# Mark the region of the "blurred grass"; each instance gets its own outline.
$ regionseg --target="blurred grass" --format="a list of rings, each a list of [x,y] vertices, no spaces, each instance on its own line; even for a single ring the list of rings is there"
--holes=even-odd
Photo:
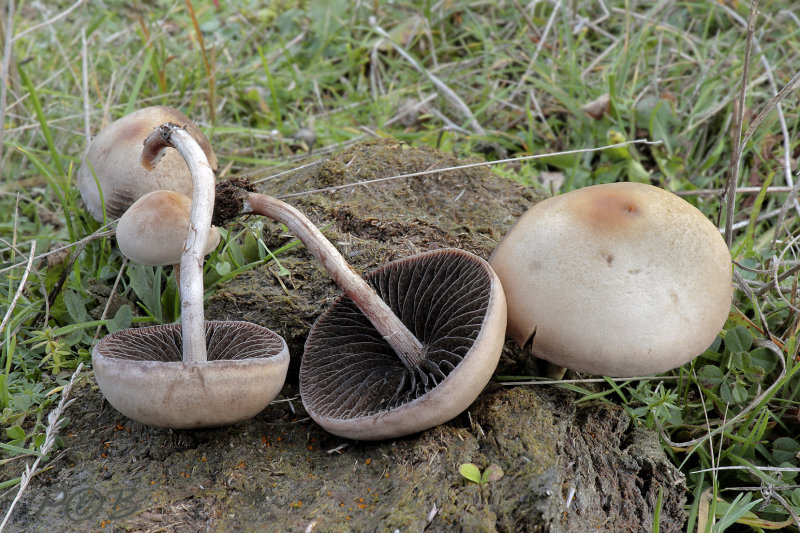
[[[4,14],[3,38],[15,38],[3,76],[6,94],[0,167],[0,271],[5,276],[0,297],[0,314],[8,316],[0,333],[0,420],[5,463],[23,448],[35,452],[44,432],[43,417],[78,362],[87,361],[98,325],[111,331],[141,320],[170,321],[177,316],[174,275],[162,269],[126,268],[108,238],[88,241],[33,262],[27,284],[12,308],[33,242],[40,253],[76,242],[99,228],[83,211],[72,180],[88,139],[109,122],[140,106],[164,104],[179,108],[204,128],[214,145],[225,174],[265,175],[373,136],[393,136],[413,144],[436,145],[464,156],[478,153],[492,159],[600,146],[620,139],[651,138],[664,144],[498,165],[495,173],[554,192],[619,180],[646,181],[679,193],[718,223],[732,144],[733,111],[742,73],[748,4],[741,2],[495,2],[415,2],[371,3],[291,1],[222,3],[179,1],[135,5],[114,0],[101,3],[82,2],[66,16],[36,28],[74,5],[68,2],[20,3],[10,19]],[[736,199],[734,246],[735,273],[741,277],[735,311],[714,347],[674,374],[679,379],[611,382],[599,389],[569,386],[587,397],[623,404],[637,424],[663,429],[665,451],[687,476],[691,494],[689,529],[720,531],[733,524],[757,530],[792,521],[789,509],[800,513],[800,489],[793,488],[800,465],[800,382],[795,375],[798,367],[798,213],[785,189],[793,184],[798,151],[798,101],[794,93],[782,102],[783,123],[773,111],[744,148],[739,185],[754,188]],[[746,123],[795,73],[800,55],[800,22],[791,2],[761,2],[744,115]],[[237,227],[205,266],[208,287],[280,256],[280,250],[267,251],[256,228]],[[690,447],[667,443],[696,440],[735,415],[781,375],[776,352],[763,346],[762,340],[773,341],[787,366],[780,385],[736,423]],[[318,137],[313,155],[294,151],[291,137],[303,126],[311,126]],[[608,111],[595,119],[582,108],[608,94]],[[772,487],[785,501],[759,499],[761,487]],[[433,79],[455,92],[467,109],[456,106]],[[122,305],[112,312],[104,307],[111,292]],[[779,478],[764,467],[788,467]],[[395,49],[399,47],[420,65],[417,69]],[[743,470],[694,471],[733,465]],[[389,34],[394,46],[386,44],[377,27]],[[46,294],[57,289],[58,296],[47,306]]]

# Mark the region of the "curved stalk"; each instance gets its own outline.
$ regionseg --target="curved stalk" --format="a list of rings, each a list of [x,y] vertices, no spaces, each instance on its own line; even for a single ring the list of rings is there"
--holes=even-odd
[[[203,297],[203,264],[204,252],[210,229],[214,202],[214,173],[203,150],[185,128],[169,123],[155,129],[144,142],[144,147],[141,157],[141,163],[148,171],[153,169],[168,147],[175,148],[185,160],[191,172],[193,183],[193,190],[189,228],[181,257],[179,285],[182,311],[181,315],[183,363],[199,363],[207,361]]]
[[[361,276],[356,273],[339,252],[308,218],[295,208],[273,197],[251,192],[246,195],[242,214],[249,213],[265,216],[284,224],[301,240],[316,259],[320,261],[330,276],[353,301],[395,351],[407,368],[412,369],[419,366],[425,348],[412,332],[408,329],[383,300]]]

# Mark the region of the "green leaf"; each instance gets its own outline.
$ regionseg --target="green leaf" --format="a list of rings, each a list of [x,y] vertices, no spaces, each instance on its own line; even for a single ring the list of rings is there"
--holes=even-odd
[[[145,272],[144,267],[137,264],[131,264],[128,269],[128,273],[132,289],[138,298],[149,308],[150,301],[148,302],[151,292],[151,278]]]
[[[74,323],[82,323],[90,321],[91,319],[80,296],[74,290],[66,290],[64,293],[64,300],[65,306],[70,317]]]
[[[500,466],[492,462],[485,470],[482,476],[482,484],[497,481],[503,477],[504,472]]]
[[[720,368],[714,365],[706,365],[701,368],[698,373],[698,376],[703,383],[703,385],[712,386],[712,387],[721,384],[724,378],[724,374]]]
[[[733,404],[738,403],[735,399],[733,390],[729,382],[725,382],[720,385],[719,394],[722,401],[728,404]]]
[[[32,406],[33,401],[30,395],[21,393],[13,395],[13,405],[16,411],[25,411]]]
[[[773,443],[773,448],[772,453],[775,463],[781,463],[785,462],[792,463],[798,461],[798,454],[800,454],[800,443],[789,437],[778,437]]]
[[[744,326],[737,326],[727,331],[724,338],[725,342],[725,346],[728,351],[732,353],[749,351],[753,342],[753,337],[749,330]]]
[[[650,183],[650,173],[644,168],[640,162],[633,159],[629,159],[628,164],[627,173],[629,181],[644,183]]]
[[[777,367],[777,362],[775,354],[766,348],[758,348],[750,352],[751,365],[759,367],[767,374],[773,371]],[[788,351],[786,353],[792,353],[794,352]]]
[[[16,426],[9,427],[5,429],[6,434],[10,439],[17,440],[23,440],[27,437],[24,431],[19,425],[14,425]]]
[[[128,270],[131,286],[135,294],[139,298],[146,309],[160,322],[164,322],[162,308],[160,300],[160,287],[155,286],[160,283],[160,276],[161,268],[159,267],[156,273],[152,267],[146,267],[142,265],[132,264]]]
[[[113,319],[107,322],[107,328],[110,334],[130,327],[132,323],[132,311],[130,307],[126,305],[122,305],[117,311]]]
[[[480,485],[482,480],[480,471],[477,466],[471,463],[466,463],[459,466],[459,473],[465,478],[471,481]]]
[[[221,276],[227,275],[231,270],[231,264],[226,261],[220,261],[215,264],[214,267],[217,273]]]
[[[164,311],[164,322],[168,323],[176,321],[180,315],[180,306],[181,306],[179,290],[174,275],[168,277],[166,285],[160,299],[161,307]]]

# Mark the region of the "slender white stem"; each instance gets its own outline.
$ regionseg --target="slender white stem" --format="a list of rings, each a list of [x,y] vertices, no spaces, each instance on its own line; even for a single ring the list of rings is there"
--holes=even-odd
[[[193,192],[189,227],[180,264],[180,291],[182,311],[182,329],[183,359],[184,363],[199,363],[207,361],[203,297],[203,259],[210,229],[214,203],[215,185],[214,173],[204,152],[195,139],[183,128],[173,124],[167,124],[156,129],[145,141],[141,162],[145,168],[152,168],[162,155],[167,146],[175,148],[185,160],[190,170],[193,181]]]

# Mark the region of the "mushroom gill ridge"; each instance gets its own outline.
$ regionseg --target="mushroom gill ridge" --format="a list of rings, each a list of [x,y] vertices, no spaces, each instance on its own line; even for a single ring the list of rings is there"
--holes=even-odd
[[[182,362],[182,342],[180,324],[169,324],[122,330],[111,334],[101,340],[104,356],[121,359],[168,362]],[[277,334],[265,329],[246,322],[230,321],[207,321],[206,326],[206,341],[208,352],[208,360],[233,360],[270,357],[279,353],[283,345]]]
[[[365,275],[365,279],[420,341],[425,348],[424,358],[417,367],[407,368],[369,321],[347,296],[340,296],[318,320],[306,343],[300,379],[308,384],[306,400],[320,416],[341,419],[352,419],[394,409],[423,396],[444,380],[466,356],[474,343],[487,313],[490,289],[486,279],[490,274],[475,256],[455,250],[448,250],[438,254],[434,260],[414,262],[411,258],[394,262]]]

